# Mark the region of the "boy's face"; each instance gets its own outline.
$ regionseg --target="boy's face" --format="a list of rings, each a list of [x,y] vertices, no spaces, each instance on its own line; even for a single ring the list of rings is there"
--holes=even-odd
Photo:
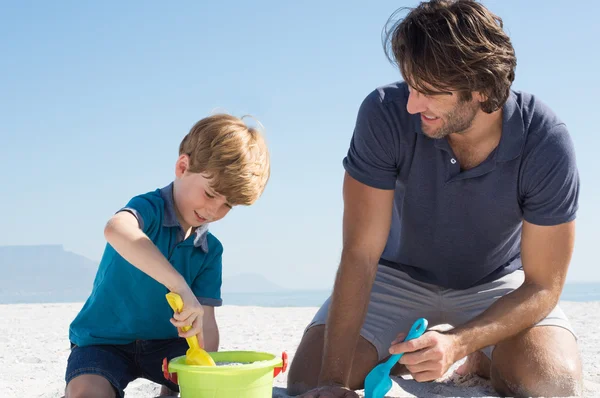
[[[213,190],[210,185],[210,180],[201,174],[188,171],[189,167],[189,157],[186,155],[181,155],[178,159],[176,165],[176,179],[174,183],[174,200],[178,218],[184,230],[204,224],[217,221],[221,219],[230,211],[232,207],[224,196],[220,195]]]

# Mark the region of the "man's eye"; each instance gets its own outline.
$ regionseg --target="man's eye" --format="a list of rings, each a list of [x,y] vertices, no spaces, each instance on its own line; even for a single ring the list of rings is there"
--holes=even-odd
[[[211,199],[215,197],[214,196],[210,194],[206,191],[205,190],[205,195],[209,198]]]

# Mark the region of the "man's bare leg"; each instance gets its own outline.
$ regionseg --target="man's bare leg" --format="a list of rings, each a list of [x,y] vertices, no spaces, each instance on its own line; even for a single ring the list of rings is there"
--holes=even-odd
[[[476,373],[484,377],[488,374],[495,389],[504,396],[580,396],[583,386],[580,356],[575,338],[568,330],[555,326],[539,326],[530,329],[510,339],[505,340],[497,345],[493,353],[491,362],[480,352],[471,355],[463,366],[459,368],[458,373]]]
[[[317,386],[318,379],[321,368],[325,329],[325,325],[318,325],[311,328],[304,334],[290,367],[288,375],[288,382],[287,393],[290,395],[299,395]],[[363,388],[364,379],[368,373],[378,363],[378,355],[374,346],[361,336],[358,342],[350,375],[350,388],[356,390]]]

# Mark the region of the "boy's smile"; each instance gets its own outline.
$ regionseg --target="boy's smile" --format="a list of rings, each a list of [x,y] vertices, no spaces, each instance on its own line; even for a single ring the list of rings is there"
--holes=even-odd
[[[189,172],[189,157],[186,155],[181,155],[178,159],[176,165],[176,178],[174,182],[173,197],[178,219],[187,236],[192,232],[191,229],[202,225],[220,220],[228,213],[231,207],[226,198],[214,191],[208,178],[202,174],[198,173]]]
[[[197,211],[194,211],[195,214],[198,221],[203,224],[207,222],[208,220],[205,218],[199,215]]]

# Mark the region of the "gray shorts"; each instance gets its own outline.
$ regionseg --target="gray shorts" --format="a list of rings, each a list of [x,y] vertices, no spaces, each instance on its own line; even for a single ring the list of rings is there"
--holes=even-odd
[[[480,314],[493,304],[496,300],[518,288],[524,282],[524,272],[519,270],[491,282],[464,290],[448,289],[415,280],[405,273],[380,264],[371,292],[367,315],[361,330],[361,336],[374,345],[381,360],[389,356],[388,348],[399,333],[408,331],[415,320],[422,317],[428,320],[429,327],[445,324],[456,326],[463,324]],[[576,336],[572,327],[563,311],[557,305],[546,318],[539,322],[536,326],[557,326],[567,329]],[[318,311],[306,330],[312,326],[325,324],[331,297],[329,297]],[[494,347],[490,346],[482,350],[490,358]]]

